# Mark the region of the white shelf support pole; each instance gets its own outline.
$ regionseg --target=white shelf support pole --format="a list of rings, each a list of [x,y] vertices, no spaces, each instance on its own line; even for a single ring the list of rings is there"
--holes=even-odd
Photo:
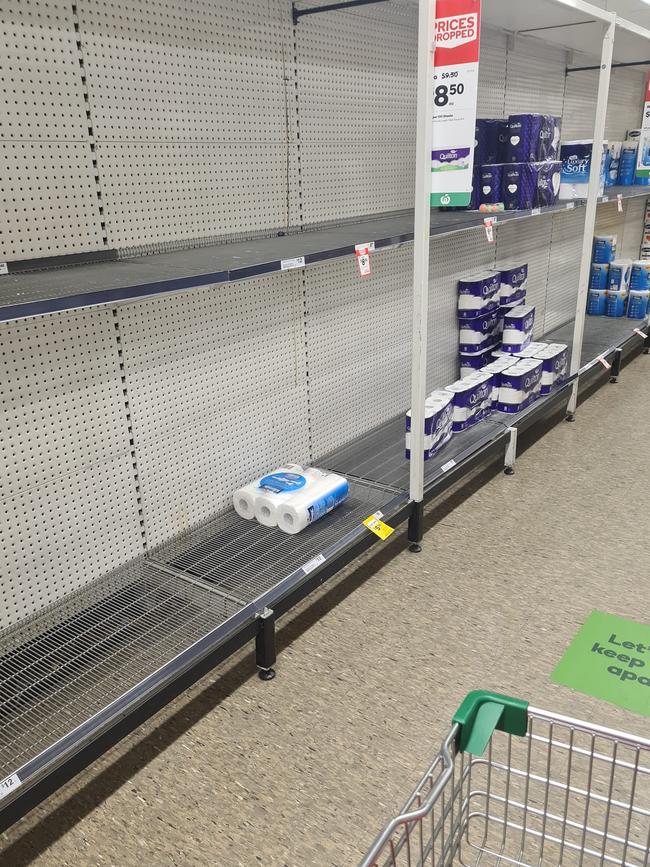
[[[577,301],[570,369],[572,375],[577,374],[580,369],[587,301],[595,223],[599,192],[601,163],[600,156],[602,152],[604,136],[615,33],[615,15],[609,12],[611,19],[605,26],[604,36],[602,45],[593,138],[593,146],[586,208]],[[573,384],[568,406],[568,418],[572,419],[577,408],[578,392],[578,379]]]
[[[434,28],[436,0],[419,0],[417,104],[416,159],[414,217],[413,321],[412,334],[411,418],[410,499],[416,504],[421,504],[423,500],[424,468],[424,408],[426,389],[429,268],[432,125],[433,103],[433,74]]]

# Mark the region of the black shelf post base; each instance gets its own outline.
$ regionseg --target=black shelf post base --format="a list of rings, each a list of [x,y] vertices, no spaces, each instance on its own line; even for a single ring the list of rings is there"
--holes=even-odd
[[[277,659],[275,641],[275,613],[270,609],[266,609],[258,618],[259,626],[255,641],[256,663],[258,670],[258,675],[261,680],[266,681],[274,679],[276,674],[274,667]]]
[[[610,376],[610,383],[616,383],[620,374],[621,365],[622,357],[622,348],[618,347],[615,351],[614,358],[612,364]]]
[[[650,327],[648,330],[648,335],[644,340],[644,348],[643,352],[647,355],[650,354]]]
[[[409,550],[413,553],[418,553],[422,551],[421,543],[423,536],[423,521],[424,505],[422,501],[420,502],[413,502],[411,505],[411,510],[408,521],[408,530]]]

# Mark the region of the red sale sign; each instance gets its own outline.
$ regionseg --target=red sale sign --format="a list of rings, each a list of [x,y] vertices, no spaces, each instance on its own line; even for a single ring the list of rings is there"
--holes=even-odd
[[[469,204],[472,186],[480,41],[481,0],[437,0],[434,39],[435,48],[433,58],[434,100],[432,119],[433,127],[433,139],[431,159],[432,185],[431,206],[460,206]]]
[[[646,83],[643,114],[642,121],[642,130],[638,146],[636,176],[643,178],[650,178],[650,71],[646,79]]]

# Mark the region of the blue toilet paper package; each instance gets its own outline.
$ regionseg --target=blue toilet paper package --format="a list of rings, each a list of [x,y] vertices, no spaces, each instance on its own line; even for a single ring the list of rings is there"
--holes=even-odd
[[[609,264],[615,259],[617,246],[617,235],[595,235],[594,239],[592,257],[592,262],[599,264]]]
[[[605,187],[609,187],[617,184],[618,180],[620,160],[621,150],[623,142],[607,142],[605,157],[605,165],[604,169]]]
[[[497,309],[499,305],[500,276],[498,272],[491,270],[460,278],[458,282],[458,317],[462,319],[467,318],[473,318]]]
[[[495,409],[498,401],[498,392],[501,382],[502,374],[511,366],[516,363],[516,359],[509,355],[505,355],[493,360],[482,368],[482,372],[490,374],[493,378],[492,385],[492,407]]]
[[[534,203],[533,207],[539,207],[548,206],[556,203],[560,192],[562,163],[558,161],[533,162],[529,167],[532,173],[535,186]]]
[[[534,328],[535,316],[535,306],[519,306],[509,311],[504,318],[504,326],[502,342],[502,347],[505,352],[517,352],[523,349],[531,342]]]
[[[543,371],[543,361],[533,358],[517,359],[515,364],[509,367],[502,373],[499,389],[497,408],[500,412],[512,413],[521,411],[535,401],[540,394]]]
[[[633,140],[627,140],[622,144],[619,161],[618,184],[624,186],[628,186],[633,185],[636,171],[638,146],[638,142]]]
[[[496,204],[502,201],[502,178],[503,164],[495,164],[493,165],[485,165],[481,167],[479,194],[480,204]]]
[[[627,315],[631,319],[643,320],[647,315],[650,302],[650,289],[639,290],[631,289],[629,293]]]
[[[502,163],[505,158],[505,144],[507,140],[508,124],[507,119],[477,119],[476,123],[475,144],[476,149],[475,156],[479,166]]]
[[[424,460],[429,460],[451,439],[452,431],[453,399],[450,393],[445,390],[436,390],[429,395],[425,402],[424,417]],[[406,413],[406,427],[405,458],[410,461],[411,453],[410,433],[412,429],[411,420],[411,410]]]
[[[632,266],[631,260],[615,260],[609,265],[607,289],[612,291],[625,290],[629,288]]]
[[[539,351],[534,357],[543,362],[543,367],[541,383],[541,395],[549,394],[557,388],[566,380],[568,369],[568,346],[565,344],[549,344],[546,348]]]
[[[476,352],[493,348],[499,343],[498,324],[498,308],[471,319],[463,318],[459,320],[459,352]]]
[[[559,156],[560,134],[560,119],[558,116],[542,115],[541,119],[538,142],[535,159],[538,161],[557,161]]]
[[[587,199],[589,179],[591,169],[593,146],[593,140],[579,140],[577,141],[563,142],[560,149],[561,167],[560,189],[559,198],[564,200],[579,199]],[[600,184],[599,195],[603,193],[605,180],[604,176],[605,168],[605,151],[604,146],[600,159]]]
[[[595,316],[602,316],[606,314],[607,290],[601,289],[590,289],[588,293],[587,310],[587,314]]]
[[[499,300],[500,306],[510,305],[525,298],[526,292],[528,273],[528,265],[525,263],[506,263],[496,264],[494,269],[500,273],[500,285]]]
[[[463,378],[471,374],[479,371],[493,360],[491,349],[484,349],[476,352],[472,352],[468,353],[460,352],[459,356],[460,378]]]
[[[472,181],[472,189],[470,201],[468,207],[469,210],[478,210],[480,203],[480,188],[481,166],[475,161],[473,168]]]
[[[507,164],[503,166],[502,175],[502,198],[505,210],[516,210],[520,209],[521,187],[524,173],[527,169],[527,164],[521,163],[515,164]]]
[[[616,318],[624,316],[626,312],[627,294],[628,294],[626,290],[607,290],[606,307],[606,316]]]
[[[510,115],[508,121],[508,138],[506,154],[506,161],[513,163],[529,163],[536,160],[539,143],[540,132],[542,127],[542,115],[536,114],[521,114],[517,115]]]
[[[608,283],[608,277],[609,265],[605,263],[592,263],[591,267],[590,276],[589,288],[593,290],[606,290]]]
[[[650,289],[650,261],[636,260],[632,265],[629,287],[633,290],[645,290]]]
[[[452,426],[454,433],[468,429],[491,413],[492,409],[492,376],[487,373],[477,372],[446,387],[447,391],[451,392],[453,396],[453,419]]]

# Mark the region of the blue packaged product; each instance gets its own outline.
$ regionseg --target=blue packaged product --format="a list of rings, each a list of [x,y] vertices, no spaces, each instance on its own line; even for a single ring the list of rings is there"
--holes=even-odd
[[[650,186],[650,177],[641,177],[636,174],[636,170],[635,168],[634,185],[639,186]]]
[[[504,324],[502,342],[502,347],[505,352],[519,352],[531,342],[534,328],[535,316],[535,307],[522,305],[508,311],[504,317]]]
[[[607,289],[608,281],[608,276],[609,264],[592,263],[591,267],[590,276],[589,289],[602,290]]]
[[[643,290],[650,289],[650,261],[638,260],[632,263],[632,266],[630,280],[630,289],[637,290]]]
[[[470,201],[468,207],[469,210],[478,210],[480,203],[480,184],[481,166],[476,162],[476,158],[473,166],[472,183],[472,189]]]
[[[504,355],[493,360],[482,368],[481,372],[487,373],[491,375],[493,379],[492,384],[492,407],[495,409],[498,401],[498,392],[501,381],[501,377],[504,371],[515,363],[516,359],[509,355]]]
[[[477,119],[475,138],[476,155],[481,166],[493,164],[502,163],[505,157],[504,144],[507,138],[508,121],[504,119]]]
[[[645,319],[647,314],[650,300],[650,290],[639,290],[631,289],[629,293],[627,313],[628,318],[640,320]]]
[[[563,142],[560,149],[561,163],[562,162],[559,198],[563,200],[586,199],[588,192],[589,178],[591,170],[593,146],[593,140],[579,140],[577,141]],[[600,156],[600,178],[599,193],[601,196],[604,190],[605,156],[605,145]]]
[[[622,142],[611,142],[607,142],[605,158],[605,187],[609,187],[618,183],[618,179]]]
[[[560,192],[562,163],[558,161],[533,162],[529,168],[531,172],[535,187],[534,198],[534,207],[540,207],[548,206],[556,203]]]
[[[522,181],[522,174],[527,170],[527,164],[520,163],[518,164],[507,164],[503,166],[502,175],[502,198],[505,210],[517,210],[520,206],[520,189]]]
[[[588,293],[587,310],[587,314],[595,316],[600,316],[605,315],[606,311],[607,295],[607,290],[599,289],[590,289]]]
[[[460,278],[458,282],[458,315],[459,319],[473,318],[497,309],[499,305],[498,295],[500,288],[500,273],[491,270]]]
[[[599,264],[609,264],[615,259],[617,246],[617,235],[595,235],[594,239],[592,257],[592,262]]]
[[[632,266],[632,262],[628,260],[620,260],[616,259],[609,265],[607,289],[612,291],[625,290],[629,288]]]
[[[537,201],[538,195],[537,191],[538,179],[538,174],[532,163],[526,163],[520,167],[520,180],[518,206],[520,210],[526,210],[537,206]]]
[[[501,306],[509,305],[525,298],[526,292],[528,273],[528,264],[519,262],[505,262],[495,264],[495,270],[499,272],[500,276],[500,281],[499,302]]]
[[[496,204],[502,201],[502,165],[495,164],[482,166],[480,177],[479,195],[481,204]]]
[[[560,134],[560,118],[557,116],[543,115],[541,120],[535,159],[537,161],[557,161],[559,156]]]
[[[499,411],[509,413],[518,412],[524,409],[537,399],[541,391],[543,368],[543,361],[533,358],[517,359],[515,364],[507,368],[502,374],[499,389],[497,408]]]
[[[467,429],[489,415],[492,409],[492,374],[477,372],[466,377],[445,388],[453,395],[453,406],[452,427],[454,433]]]
[[[464,318],[459,320],[459,352],[476,352],[493,348],[499,343],[498,324],[498,308],[472,319]]]
[[[638,142],[633,140],[627,140],[622,144],[619,162],[618,184],[624,186],[629,186],[634,184],[634,179],[636,170],[638,146]]]
[[[543,116],[539,114],[519,114],[509,116],[508,123],[508,139],[506,149],[506,162],[517,163],[527,163],[534,162],[537,158],[540,132],[542,128]]]
[[[429,395],[425,402],[424,417],[424,460],[428,460],[448,442],[452,434],[452,418],[453,410],[451,394],[444,390],[436,390]],[[411,429],[411,410],[406,413],[406,425],[405,458],[410,461],[411,453],[411,444],[410,439]]]
[[[463,378],[471,374],[479,371],[493,360],[492,356],[493,350],[489,349],[484,349],[476,352],[472,352],[468,353],[460,352],[459,356],[460,378]]]
[[[566,380],[568,369],[568,346],[565,344],[549,344],[547,347],[536,353],[534,357],[543,362],[543,369],[541,383],[541,395],[549,394],[557,388]]]
[[[626,312],[627,292],[626,290],[607,290],[606,307],[606,316],[616,318],[624,316]]]

